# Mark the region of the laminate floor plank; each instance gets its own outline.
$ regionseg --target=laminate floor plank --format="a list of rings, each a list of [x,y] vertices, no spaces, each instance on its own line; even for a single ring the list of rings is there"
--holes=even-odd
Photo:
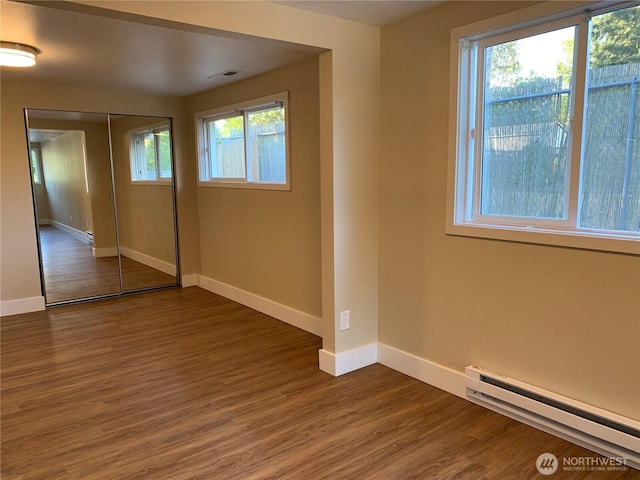
[[[322,339],[201,289],[194,287],[158,291],[82,304],[56,307],[47,311],[2,318],[0,335],[2,480],[117,480],[122,479],[183,480],[289,480],[530,479],[543,478],[534,467],[537,456],[548,451],[559,457],[594,457],[598,455],[441,391],[378,364],[335,378],[318,370],[318,356]],[[638,479],[637,470],[571,473],[560,470],[550,478],[585,479]]]

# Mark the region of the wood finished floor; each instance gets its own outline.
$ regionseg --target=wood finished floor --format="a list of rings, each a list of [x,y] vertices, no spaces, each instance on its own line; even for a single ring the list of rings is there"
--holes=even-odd
[[[558,458],[596,454],[506,418],[378,364],[335,378],[317,370],[320,338],[198,288],[158,291],[2,318],[1,327],[1,468],[3,480],[226,479],[320,480],[324,479],[391,480],[428,479],[638,479],[638,472],[561,472],[545,478],[534,467],[540,453],[553,452]]]
[[[74,299],[119,293],[121,289],[117,257],[108,257],[94,258],[90,242],[82,241],[70,234],[53,226],[43,225],[39,227],[45,277],[46,295],[47,303],[55,303]],[[124,256],[121,258],[123,274],[123,286],[125,290],[133,290],[175,284],[176,278]]]

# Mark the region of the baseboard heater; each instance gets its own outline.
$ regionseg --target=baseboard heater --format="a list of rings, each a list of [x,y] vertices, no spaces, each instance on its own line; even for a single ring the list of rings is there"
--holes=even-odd
[[[513,379],[471,364],[465,370],[465,380],[467,396],[471,401],[532,426],[606,456],[625,459],[626,465],[640,470],[640,422],[595,407]]]

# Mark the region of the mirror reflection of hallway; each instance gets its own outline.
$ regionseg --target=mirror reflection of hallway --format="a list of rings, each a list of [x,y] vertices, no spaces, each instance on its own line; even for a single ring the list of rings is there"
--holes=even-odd
[[[168,177],[159,182],[136,182],[131,174],[136,159],[135,138],[150,125],[161,125],[167,133],[165,152],[170,156],[170,120],[166,118],[118,116],[110,122],[110,116],[106,114],[35,110],[28,109],[27,114],[30,160],[35,211],[38,230],[43,291],[47,305],[119,294],[130,291],[178,285],[178,276],[172,169],[172,157],[169,158]],[[124,129],[114,124],[113,120],[124,127],[135,125],[136,129]]]

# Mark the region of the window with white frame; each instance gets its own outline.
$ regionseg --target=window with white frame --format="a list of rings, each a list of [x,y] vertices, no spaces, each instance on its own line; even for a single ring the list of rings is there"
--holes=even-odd
[[[171,135],[169,126],[166,123],[149,128],[129,132],[130,146],[130,155],[131,177],[133,182],[159,182],[171,180],[172,173]]]
[[[226,107],[196,114],[196,123],[199,160],[199,179],[201,185],[249,188],[290,189],[287,139],[287,93],[282,93]]]
[[[451,160],[454,165],[453,196],[449,233],[636,253],[640,253],[640,69],[640,5],[626,3],[603,10],[555,17],[551,20],[533,21],[521,27],[504,26],[479,34],[454,34],[458,86],[456,99],[457,113]]]

